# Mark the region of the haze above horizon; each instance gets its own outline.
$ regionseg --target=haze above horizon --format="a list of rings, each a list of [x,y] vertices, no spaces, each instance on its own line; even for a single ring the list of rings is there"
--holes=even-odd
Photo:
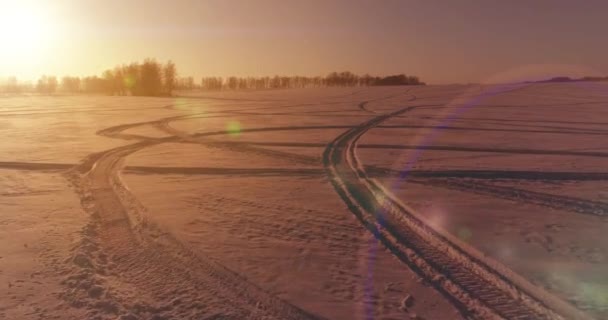
[[[172,60],[177,64],[181,75],[199,78],[203,76],[324,75],[331,71],[348,71],[381,75],[402,73],[416,75],[431,83],[476,82],[508,80],[537,79],[560,75],[577,77],[589,75],[608,75],[608,43],[605,38],[608,2],[591,0],[580,3],[563,0],[530,2],[526,1],[367,1],[357,0],[290,2],[275,0],[243,1],[146,0],[120,1],[30,0],[18,1],[0,0],[0,77],[16,76],[20,79],[33,80],[44,74],[81,76],[99,73],[116,65],[152,57],[161,61]]]

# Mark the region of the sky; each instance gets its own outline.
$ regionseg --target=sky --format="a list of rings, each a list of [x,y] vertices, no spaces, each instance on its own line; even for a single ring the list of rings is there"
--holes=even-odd
[[[332,71],[350,71],[362,74],[384,75],[403,73],[417,76],[429,83],[483,82],[489,79],[512,78],[527,74],[558,75],[608,75],[608,1],[529,0],[452,0],[310,0],[306,1],[274,0],[49,0],[0,0],[0,77],[14,75],[21,79],[35,79],[43,74],[79,76],[97,74],[116,65],[153,57],[162,62],[172,59],[177,65],[180,75],[198,78],[204,76],[324,75]]]

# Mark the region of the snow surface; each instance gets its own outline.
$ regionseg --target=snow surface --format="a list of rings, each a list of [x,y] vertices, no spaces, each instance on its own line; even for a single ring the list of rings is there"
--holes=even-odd
[[[367,173],[399,200],[415,210],[431,227],[446,231],[555,299],[592,317],[608,318],[608,196],[605,166],[608,155],[608,85],[594,83],[524,84],[503,88],[473,86],[447,86],[278,90],[235,92],[190,92],[171,98],[72,96],[38,96],[0,97],[0,261],[0,281],[7,285],[0,296],[0,319],[70,318],[131,319],[163,318],[392,319],[458,319],[474,314],[448,299],[441,288],[383,246],[352,212],[332,184],[323,155],[329,143],[345,132],[373,118],[407,107],[415,108],[389,118],[364,132],[354,148]]]

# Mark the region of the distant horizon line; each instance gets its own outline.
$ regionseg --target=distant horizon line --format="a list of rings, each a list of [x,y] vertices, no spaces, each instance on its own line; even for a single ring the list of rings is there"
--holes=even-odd
[[[604,76],[585,76],[573,77],[565,75],[558,75],[556,76],[547,76],[546,78],[525,80],[520,79],[511,81],[452,81],[448,82],[434,81],[430,82],[424,81],[425,85],[465,85],[488,84],[505,84],[528,83],[559,82],[596,81],[601,82],[608,81],[608,75]],[[346,70],[341,71],[331,71],[324,74],[307,75],[297,74],[289,75],[285,73],[281,73],[254,75],[237,75],[233,74],[227,75],[201,75],[197,77],[192,75],[178,76],[178,79],[185,79],[192,78],[198,80],[209,78],[217,78],[228,79],[232,77],[241,78],[258,78],[293,77],[314,78],[319,77],[323,78],[328,76],[333,73],[339,73],[349,72],[357,76],[384,77],[403,75],[416,77],[420,79],[417,75],[409,75],[403,72],[385,73],[357,73]],[[83,79],[89,77],[103,77],[103,71],[98,74],[80,75],[67,74],[57,75],[46,73],[34,78],[28,77],[21,77],[13,75],[0,75],[0,84],[4,84],[13,78],[20,84],[31,84],[33,85],[43,77],[55,77],[59,80],[68,77],[75,77]],[[112,69],[104,69],[107,70],[112,70],[121,66],[132,64],[137,62],[132,62],[128,64],[121,64],[116,66]]]

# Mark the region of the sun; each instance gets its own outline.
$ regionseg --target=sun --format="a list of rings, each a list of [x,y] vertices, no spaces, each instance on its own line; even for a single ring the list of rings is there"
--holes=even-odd
[[[51,41],[53,27],[51,21],[45,13],[42,6],[34,2],[18,0],[0,0],[0,56],[5,62],[20,63],[25,62],[26,59],[34,59],[41,56],[45,52],[41,52]]]

